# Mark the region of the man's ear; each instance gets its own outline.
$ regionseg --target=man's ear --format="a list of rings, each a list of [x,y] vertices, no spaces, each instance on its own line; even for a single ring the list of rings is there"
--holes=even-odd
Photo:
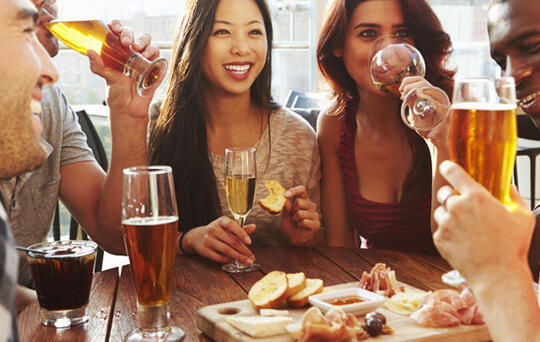
[[[332,52],[335,57],[340,58],[342,57],[342,52],[340,48],[334,48]]]

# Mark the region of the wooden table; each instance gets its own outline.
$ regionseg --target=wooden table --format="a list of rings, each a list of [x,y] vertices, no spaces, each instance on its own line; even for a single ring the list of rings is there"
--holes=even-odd
[[[181,327],[186,333],[185,341],[211,341],[198,331],[196,324],[196,311],[204,306],[237,300],[246,299],[250,287],[265,274],[273,270],[282,270],[288,272],[305,272],[308,277],[324,279],[325,285],[334,285],[358,280],[363,271],[369,271],[376,262],[384,262],[396,271],[399,280],[424,290],[433,290],[449,287],[441,282],[441,275],[452,268],[445,261],[437,257],[415,254],[406,254],[393,251],[348,249],[340,248],[282,248],[256,247],[252,249],[261,267],[261,271],[251,273],[231,275],[222,271],[219,264],[194,256],[178,256],[174,268],[174,279],[172,300],[170,304],[172,324]],[[131,277],[131,269],[127,266],[123,268],[119,286],[110,337],[110,341],[120,341],[136,325],[136,299]]]
[[[335,248],[282,248],[252,247],[262,271],[244,274],[230,274],[223,272],[218,264],[198,256],[177,256],[174,268],[173,292],[170,304],[171,312],[171,323],[182,328],[186,333],[185,341],[211,341],[196,328],[196,312],[203,306],[238,300],[246,299],[249,288],[265,274],[273,270],[282,270],[286,272],[305,272],[308,277],[324,279],[325,285],[334,285],[358,280],[363,271],[369,271],[376,262],[384,262],[396,271],[398,280],[424,290],[434,290],[447,287],[441,280],[441,275],[452,268],[443,259],[429,255],[402,253],[394,251]],[[135,292],[133,286],[130,266],[125,266],[118,281],[117,270],[110,270],[95,274],[89,306],[91,321],[78,328],[58,330],[41,326],[38,320],[39,307],[37,301],[22,312],[18,318],[21,341],[122,341],[124,336],[137,325]]]

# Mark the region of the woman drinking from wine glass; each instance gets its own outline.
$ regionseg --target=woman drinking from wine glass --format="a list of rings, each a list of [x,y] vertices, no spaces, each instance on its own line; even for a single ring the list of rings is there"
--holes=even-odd
[[[236,260],[247,265],[254,261],[254,255],[247,247],[251,242],[274,245],[283,244],[302,245],[310,243],[320,229],[318,205],[319,199],[320,159],[316,136],[309,124],[298,116],[278,106],[271,98],[271,59],[272,29],[269,11],[264,0],[189,0],[186,5],[186,11],[175,43],[171,78],[166,98],[161,106],[150,137],[150,163],[172,165],[178,205],[181,234],[179,244],[183,252],[200,254],[218,262]],[[255,203],[266,195],[264,180],[277,179],[287,190],[287,201],[281,215],[273,216],[254,205],[243,229],[229,217],[224,184],[224,162],[225,148],[255,148],[257,173]]]
[[[321,148],[322,168],[321,192],[322,196],[322,209],[327,235],[327,241],[330,246],[356,246],[436,253],[432,238],[431,203],[432,199],[431,162],[428,146],[416,132],[406,127],[400,116],[400,98],[377,90],[370,76],[371,44],[383,35],[406,40],[420,51],[426,61],[426,80],[450,93],[452,85],[453,72],[444,68],[445,57],[451,52],[451,42],[429,5],[423,0],[334,0],[329,8],[320,33],[317,55],[320,70],[332,89],[335,101],[325,114],[320,115],[318,125],[318,137]]]

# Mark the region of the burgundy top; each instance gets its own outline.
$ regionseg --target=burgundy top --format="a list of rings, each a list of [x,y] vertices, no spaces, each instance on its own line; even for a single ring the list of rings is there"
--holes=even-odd
[[[405,210],[401,208],[399,202],[389,203],[374,202],[363,198],[359,192],[355,159],[356,114],[359,103],[358,99],[348,100],[345,110],[345,114],[341,121],[340,143],[338,155],[344,180],[347,204],[347,212],[350,225],[354,230],[355,244],[358,248],[360,238],[367,239],[367,246],[382,249],[388,249],[412,252],[437,253],[436,249],[433,243],[430,226],[431,191],[421,194],[412,200],[409,207]]]

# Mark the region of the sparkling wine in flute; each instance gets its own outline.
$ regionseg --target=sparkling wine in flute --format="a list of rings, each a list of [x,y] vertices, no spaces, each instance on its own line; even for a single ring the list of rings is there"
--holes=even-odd
[[[506,205],[511,205],[510,190],[513,168],[516,155],[517,138],[516,117],[516,106],[512,104],[461,103],[452,107],[450,122],[449,142],[451,159],[459,164],[477,181],[490,191],[493,196]]]
[[[178,230],[178,217],[147,217],[145,218],[134,218],[123,221],[122,223],[124,239],[129,256],[132,269],[135,288],[137,295],[139,305],[161,305],[169,302],[171,295],[173,266],[175,254],[175,250],[176,234]]]
[[[252,176],[247,176],[227,175],[225,178],[225,186],[227,202],[230,210],[234,216],[243,217],[248,215],[253,205],[256,186],[256,177]]]
[[[122,45],[118,36],[113,33],[105,23],[100,20],[78,20],[73,21],[55,20],[45,24],[46,28],[68,46],[73,49],[81,53],[86,55],[88,50],[93,50],[101,56],[106,65],[117,70],[138,81],[138,89],[139,95],[143,96],[151,92],[162,80],[166,73],[167,63],[164,58],[160,58],[153,61],[149,61],[140,54],[129,48]]]

